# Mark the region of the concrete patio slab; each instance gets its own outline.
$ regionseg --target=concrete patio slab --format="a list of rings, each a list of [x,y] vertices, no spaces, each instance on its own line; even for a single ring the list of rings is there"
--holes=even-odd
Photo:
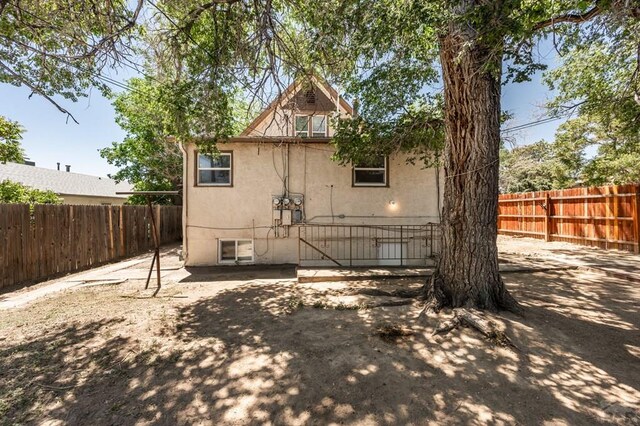
[[[65,276],[65,277],[41,283],[12,292],[0,295],[0,310],[19,307],[52,294],[71,289],[99,285],[117,285],[129,280],[147,279],[153,253],[148,253],[135,258],[99,267],[89,270]],[[161,278],[165,278],[181,269],[176,263],[175,247],[166,247],[161,250]],[[156,273],[154,269],[150,286],[155,286]]]

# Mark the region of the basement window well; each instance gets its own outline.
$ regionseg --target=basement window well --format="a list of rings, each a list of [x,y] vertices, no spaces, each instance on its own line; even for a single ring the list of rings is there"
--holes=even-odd
[[[219,263],[224,263],[253,262],[253,241],[249,239],[221,239],[219,242],[218,253]]]

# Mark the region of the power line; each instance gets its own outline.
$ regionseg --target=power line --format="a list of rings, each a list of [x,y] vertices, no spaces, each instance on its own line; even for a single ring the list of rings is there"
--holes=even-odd
[[[104,82],[122,89],[136,91],[132,88],[123,83],[103,75],[98,72],[83,68],[67,59],[60,56],[56,54],[55,60],[70,66],[82,72],[89,73],[94,77]],[[36,53],[40,53],[39,50],[28,45],[24,45],[9,37],[3,36],[5,35],[0,35],[3,38],[13,43],[20,44],[24,47]]]
[[[122,89],[131,91],[141,94],[141,93],[127,83],[118,81],[95,71],[84,69],[66,59],[58,57],[56,59],[83,72],[87,72],[104,82]],[[130,63],[135,65],[136,67],[131,66],[126,62],[119,60],[106,50],[104,53],[116,62],[145,76],[146,77],[158,81],[153,77],[148,75],[140,71],[137,67],[142,67],[141,65],[129,60]],[[51,22],[32,12],[12,3],[13,6],[20,11],[29,15],[39,20],[53,28],[57,27]],[[70,35],[71,40],[84,44],[88,47],[93,48],[91,44],[86,41]],[[10,38],[4,36],[7,40],[18,43]],[[38,50],[34,48],[31,48],[31,50]]]
[[[506,133],[525,129],[548,123],[554,121],[562,119],[570,116],[572,114],[566,114],[562,115],[549,117],[535,121],[518,125],[505,129],[501,130],[502,133]]]

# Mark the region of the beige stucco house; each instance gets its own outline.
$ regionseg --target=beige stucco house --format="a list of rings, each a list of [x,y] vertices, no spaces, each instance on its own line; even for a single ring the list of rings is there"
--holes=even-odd
[[[380,159],[376,164],[343,166],[332,160],[332,119],[352,116],[353,108],[329,85],[314,79],[313,84],[294,83],[265,109],[242,134],[219,146],[221,153],[216,159],[200,154],[195,144],[183,145],[184,163],[184,238],[183,253],[187,266],[227,264],[292,263],[323,265],[400,264],[421,264],[434,253],[437,240],[433,224],[439,221],[439,195],[436,170],[408,164],[402,154]]]

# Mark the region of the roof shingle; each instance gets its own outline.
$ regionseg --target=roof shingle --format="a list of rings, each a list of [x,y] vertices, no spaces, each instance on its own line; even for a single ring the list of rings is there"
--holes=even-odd
[[[8,163],[4,164],[0,163],[0,181],[7,180],[18,182],[30,187],[42,190],[50,190],[61,195],[74,195],[121,198],[127,198],[127,195],[117,195],[115,191],[132,191],[132,186],[126,182],[117,183],[113,180],[108,178],[63,171],[55,170],[15,163]]]

